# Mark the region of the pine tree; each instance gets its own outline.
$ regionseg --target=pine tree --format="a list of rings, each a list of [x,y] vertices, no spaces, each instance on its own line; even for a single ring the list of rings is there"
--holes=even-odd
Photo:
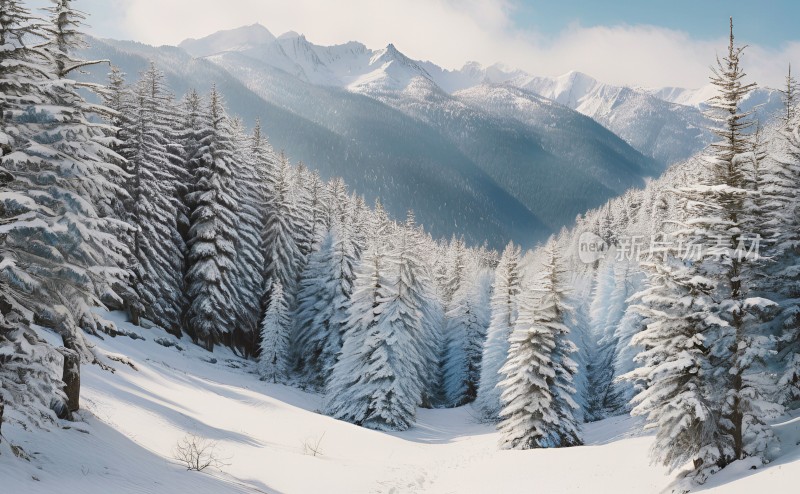
[[[710,348],[713,343],[712,337],[719,324],[707,318],[708,309],[713,303],[713,287],[705,279],[694,276],[679,259],[664,251],[663,257],[643,265],[649,272],[650,287],[636,296],[641,302],[637,308],[645,319],[646,327],[632,339],[632,343],[645,349],[635,357],[640,366],[624,376],[643,385],[644,389],[634,397],[632,415],[646,415],[650,428],[656,428],[656,441],[652,450],[655,460],[673,469],[692,460],[698,474],[708,474],[717,469],[723,452],[720,447],[723,432],[720,425],[714,397],[709,394],[713,384],[710,380],[713,370]]]
[[[775,319],[776,333],[778,340],[777,366],[780,370],[777,394],[780,402],[794,408],[800,401],[800,208],[800,129],[800,119],[795,115],[790,123],[781,131],[778,143],[780,151],[765,169],[760,195],[760,204],[762,213],[757,222],[763,234],[768,262],[763,273],[762,288],[772,295],[780,306],[780,312]]]
[[[444,394],[447,402],[453,406],[459,406],[474,401],[477,396],[481,370],[481,362],[490,313],[489,302],[491,279],[491,271],[482,270],[476,274],[472,283],[464,282],[451,303],[452,308],[446,313],[445,343],[446,347],[443,362]]]
[[[127,218],[136,229],[130,239],[134,262],[132,268],[134,275],[133,287],[137,297],[136,316],[140,313],[173,334],[180,334],[182,311],[184,304],[183,294],[184,244],[178,229],[179,210],[176,186],[184,177],[183,168],[172,160],[169,147],[173,138],[169,112],[173,102],[164,84],[164,75],[151,63],[133,90],[130,102],[119,102],[127,115],[123,123],[121,153],[127,160],[127,167],[131,177],[128,183],[130,200]]]
[[[795,409],[800,401],[800,132],[800,119],[795,117],[789,128],[783,131],[782,140],[787,152],[785,157],[777,159],[767,180],[768,197],[764,199],[768,243],[770,247],[769,256],[772,262],[766,274],[765,284],[775,295],[782,309],[776,319],[779,326],[779,342],[777,358],[781,374],[778,383],[778,394],[780,402]]]
[[[577,368],[569,356],[577,350],[569,338],[569,329],[565,323],[569,308],[564,304],[565,294],[561,285],[562,270],[559,266],[554,246],[551,242],[545,249],[546,261],[536,280],[534,288],[523,292],[520,298],[519,313],[510,341],[507,361],[501,369],[504,379],[500,382],[502,403],[501,418],[498,428],[501,433],[501,447],[508,449],[522,449],[573,446],[581,444],[579,425],[573,413],[578,407],[572,398],[575,391],[572,382]]]
[[[588,405],[587,420],[600,420],[612,414],[624,404],[616,402],[614,384],[616,376],[614,364],[619,346],[617,331],[627,308],[626,302],[634,293],[629,282],[631,274],[629,261],[601,263],[597,291],[603,294],[593,302],[603,299],[601,304],[593,305],[594,333],[596,340],[596,346],[594,356],[588,370],[588,387],[590,391]]]
[[[757,279],[745,253],[745,242],[755,219],[749,198],[753,196],[746,174],[753,157],[752,143],[745,131],[753,122],[739,108],[741,101],[754,86],[741,81],[744,76],[740,64],[742,48],[734,47],[732,20],[728,56],[719,61],[711,81],[720,91],[709,103],[711,114],[719,126],[713,130],[721,140],[712,144],[706,160],[706,182],[677,190],[686,218],[683,229],[676,232],[677,245],[698,245],[705,248],[688,260],[668,248],[660,262],[649,267],[651,288],[642,295],[647,328],[632,340],[646,349],[637,357],[644,366],[628,375],[642,380],[647,388],[636,396],[634,413],[648,416],[648,421],[657,428],[656,459],[673,468],[690,459],[695,467],[688,473],[688,478],[701,483],[711,474],[735,461],[749,458],[754,466],[766,462],[769,449],[774,445],[774,437],[765,420],[780,409],[767,399],[764,392],[765,374],[764,362],[771,352],[771,340],[762,334],[762,327],[773,314],[774,303],[757,296]]]
[[[413,342],[414,350],[404,357],[410,359],[415,371],[407,377],[416,381],[415,386],[421,391],[417,404],[430,404],[434,399],[432,389],[436,384],[436,367],[432,364],[437,364],[439,334],[435,319],[438,314],[433,306],[433,284],[421,255],[422,243],[417,230],[413,214],[409,212],[405,224],[395,233],[390,258],[391,279],[395,281],[396,297],[387,301],[389,305],[388,311],[396,311],[398,330],[409,334]]]
[[[787,74],[785,78],[785,86],[778,91],[781,93],[784,104],[784,110],[785,112],[783,118],[786,128],[793,122],[797,103],[797,93],[798,87],[797,80],[792,76],[791,69],[791,64],[789,64]]]
[[[292,171],[290,181],[290,194],[291,208],[294,212],[294,225],[293,232],[294,242],[297,246],[300,255],[298,271],[302,271],[302,267],[311,251],[314,243],[314,210],[312,192],[308,187],[310,183],[310,172],[301,161]]]
[[[640,391],[631,381],[621,378],[626,374],[634,370],[636,366],[634,359],[643,348],[632,343],[633,338],[644,328],[644,321],[642,315],[633,305],[628,304],[622,318],[615,330],[615,339],[617,343],[617,347],[614,352],[614,360],[613,365],[615,378],[608,401],[611,406],[610,414],[630,413],[630,403],[634,396]],[[644,289],[645,277],[641,271],[633,271],[626,261],[621,271],[627,275],[623,282],[627,287],[626,291],[631,297]]]
[[[334,365],[341,346],[353,283],[355,258],[348,228],[340,226],[335,219],[332,227],[324,237],[318,249],[312,253],[303,274],[297,299],[298,303],[294,349],[297,365],[300,370],[303,381],[322,390]]]
[[[98,361],[102,358],[94,353],[79,330],[97,331],[102,324],[90,308],[116,296],[111,287],[127,285],[129,275],[123,268],[127,253],[116,237],[128,231],[127,225],[112,217],[112,200],[125,194],[118,186],[125,178],[118,164],[121,160],[108,146],[107,135],[115,130],[95,121],[110,112],[104,106],[88,104],[77,90],[78,84],[68,76],[74,69],[94,63],[71,57],[69,53],[80,41],[80,19],[67,2],[58,2],[49,27],[18,2],[5,0],[0,1],[0,176],[0,303],[0,403],[9,405],[2,420],[30,420],[37,425],[57,415],[68,419],[77,396],[66,397],[57,375],[62,375],[60,351],[65,358]],[[65,348],[54,349],[51,344],[40,339],[30,327],[34,323],[52,328],[61,334]],[[69,21],[69,33],[63,23]]]
[[[302,265],[302,254],[296,238],[295,230],[298,220],[292,197],[291,169],[286,156],[280,155],[272,181],[268,186],[268,202],[266,210],[266,220],[263,233],[265,266],[264,275],[266,279],[273,279],[280,282],[284,289],[290,308],[294,308],[297,285]]]
[[[230,304],[237,292],[232,276],[236,263],[236,248],[238,241],[236,236],[237,202],[233,195],[233,179],[232,175],[233,143],[230,125],[219,94],[213,86],[206,112],[200,116],[197,146],[189,162],[190,169],[193,175],[193,185],[187,197],[191,210],[188,249],[188,269],[185,282],[189,303],[186,317],[187,331],[197,343],[211,350],[215,344],[230,340],[230,332],[236,321],[236,313]]]
[[[239,119],[235,119],[232,128],[234,143],[234,157],[231,167],[233,174],[233,191],[238,206],[236,223],[237,257],[232,283],[237,292],[234,308],[236,312],[237,323],[232,335],[232,345],[246,356],[255,352],[258,320],[261,314],[264,281],[263,276],[264,259],[261,251],[262,245],[262,232],[266,211],[264,200],[266,193],[266,186],[250,138],[245,135],[243,125]]]
[[[479,389],[476,403],[480,409],[484,418],[491,420],[498,420],[501,404],[499,382],[501,377],[499,371],[505,362],[509,346],[508,341],[514,326],[517,315],[517,300],[520,290],[520,275],[519,270],[520,248],[509,242],[504,250],[496,269],[491,302],[491,321],[487,331],[487,337],[483,352]]]
[[[58,2],[48,11],[53,15],[51,26],[38,33],[48,40],[34,48],[12,48],[8,59],[22,62],[8,64],[13,77],[6,80],[15,87],[4,88],[4,136],[13,137],[2,159],[9,191],[17,190],[29,199],[12,196],[5,212],[12,217],[5,228],[14,230],[18,220],[25,219],[25,230],[10,231],[4,242],[8,258],[8,273],[22,269],[9,278],[12,284],[23,283],[26,291],[44,290],[41,306],[34,311],[41,324],[57,328],[78,346],[84,357],[95,358],[75,330],[78,326],[94,333],[103,326],[89,307],[102,303],[100,298],[120,300],[111,287],[127,285],[130,274],[118,266],[124,266],[125,248],[116,238],[129,227],[113,217],[112,203],[125,192],[118,186],[126,178],[119,165],[121,158],[109,148],[105,125],[91,121],[93,116],[105,116],[108,111],[105,107],[87,103],[78,91],[78,84],[68,77],[73,70],[96,63],[72,57],[68,52],[81,45],[80,17],[67,2]],[[16,35],[12,18],[12,29],[5,35],[11,43]],[[23,19],[25,11],[17,9],[18,19]],[[31,304],[38,298],[29,294]]]
[[[262,380],[269,380],[273,382],[280,382],[288,377],[289,369],[289,364],[288,360],[290,339],[290,326],[288,306],[284,297],[282,287],[279,282],[271,282],[270,303],[261,322],[261,339],[258,371]]]
[[[388,302],[399,298],[394,283],[387,278],[388,260],[381,236],[389,225],[383,224],[377,229],[358,267],[341,356],[335,366],[326,394],[326,411],[333,417],[376,430],[405,430],[413,423],[421,392],[415,380],[410,378],[416,370],[414,366],[416,348],[411,333],[405,330],[399,304]]]

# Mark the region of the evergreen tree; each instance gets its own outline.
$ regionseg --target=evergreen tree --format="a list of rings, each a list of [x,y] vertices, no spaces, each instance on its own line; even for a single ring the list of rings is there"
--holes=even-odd
[[[326,394],[326,411],[333,417],[376,430],[405,430],[413,423],[421,392],[415,380],[410,378],[416,370],[414,365],[416,349],[412,333],[406,331],[403,323],[406,319],[399,312],[402,304],[388,302],[399,298],[394,283],[387,278],[388,259],[381,235],[388,225],[384,224],[373,237],[358,267],[341,355],[334,368]]]
[[[768,244],[771,248],[769,254],[772,263],[766,274],[765,283],[780,304],[780,312],[777,318],[779,341],[777,358],[781,374],[778,383],[778,398],[783,403],[795,409],[800,401],[800,119],[795,117],[789,129],[783,131],[783,143],[787,152],[785,157],[777,159],[768,178],[768,196],[764,202]]]
[[[796,116],[780,133],[780,138],[777,142],[780,151],[766,168],[760,193],[761,214],[757,222],[763,233],[768,261],[762,274],[762,287],[780,306],[780,311],[775,320],[775,333],[778,338],[777,366],[780,370],[777,394],[781,403],[794,408],[800,403],[800,168],[800,120]]]
[[[178,230],[179,209],[176,186],[184,177],[182,166],[171,159],[169,147],[173,138],[169,111],[172,105],[171,97],[164,85],[164,75],[151,63],[133,90],[130,101],[122,106],[127,115],[123,123],[121,153],[127,160],[127,166],[131,177],[128,183],[130,200],[127,218],[136,229],[130,241],[134,260],[132,267],[134,273],[133,286],[138,304],[132,308],[135,324],[140,313],[173,334],[180,334],[183,300],[183,272],[185,244]]]
[[[487,332],[487,337],[483,352],[479,389],[476,403],[487,420],[498,420],[501,405],[500,400],[500,389],[497,385],[501,377],[499,371],[505,362],[509,346],[508,342],[517,317],[517,300],[520,290],[520,275],[519,270],[520,248],[509,242],[504,250],[496,269],[491,302],[491,320]]]
[[[78,91],[78,84],[69,77],[74,69],[95,63],[71,57],[69,52],[80,43],[80,18],[67,2],[57,2],[49,27],[16,0],[1,0],[0,5],[0,183],[0,339],[0,407],[7,405],[3,419],[40,424],[57,416],[68,419],[73,405],[60,387],[65,384],[53,376],[62,375],[62,358],[98,361],[102,358],[88,346],[79,328],[95,332],[105,326],[89,308],[117,296],[110,287],[127,285],[128,274],[122,267],[127,253],[116,237],[128,231],[127,225],[112,217],[112,199],[125,195],[118,185],[126,178],[118,165],[122,159],[107,146],[112,143],[106,136],[116,130],[95,122],[111,112],[106,107],[88,104]],[[52,328],[61,334],[65,348],[54,349],[51,344],[40,339],[30,326],[34,323]]]
[[[271,283],[270,303],[261,322],[261,339],[258,371],[262,380],[270,380],[274,382],[280,382],[288,377],[289,367],[288,359],[289,351],[289,338],[290,326],[288,306],[284,297],[282,287],[279,282]]]
[[[437,314],[432,306],[433,285],[421,255],[421,240],[417,231],[413,214],[408,212],[406,223],[396,231],[390,256],[391,264],[391,277],[396,283],[396,297],[387,301],[389,307],[386,311],[396,311],[398,331],[408,333],[413,341],[414,351],[409,353],[405,358],[410,359],[415,369],[407,378],[416,380],[416,386],[421,391],[417,404],[425,403],[430,404],[434,399],[432,388],[436,383],[436,368],[433,364],[437,364],[439,336],[436,331],[435,318]]]
[[[82,44],[79,31],[81,16],[63,0],[48,10],[52,15],[49,27],[37,33],[47,40],[35,47],[14,47],[14,37],[28,35],[38,22],[23,25],[27,10],[9,3],[8,25],[3,53],[9,57],[3,85],[4,153],[2,157],[6,189],[12,194],[5,199],[6,230],[4,244],[8,282],[28,292],[26,304],[42,304],[33,311],[39,323],[56,328],[78,346],[84,356],[94,359],[81,336],[74,331],[79,326],[93,333],[104,326],[90,307],[101,303],[101,298],[122,302],[111,287],[128,285],[129,273],[123,269],[126,251],[116,237],[128,230],[127,225],[113,217],[112,202],[126,193],[119,186],[126,178],[119,165],[121,158],[108,147],[107,126],[92,121],[94,116],[107,116],[106,107],[87,103],[78,91],[79,85],[69,77],[73,70],[96,63],[72,57],[69,52]]]
[[[762,327],[772,315],[775,303],[757,296],[757,279],[745,253],[745,241],[755,220],[746,173],[748,164],[752,164],[752,142],[745,132],[752,122],[738,107],[753,85],[742,83],[743,73],[739,62],[743,48],[734,47],[732,20],[728,56],[719,61],[711,81],[720,92],[708,103],[719,126],[714,131],[721,140],[713,143],[707,161],[706,183],[682,188],[678,193],[687,218],[684,229],[677,232],[678,245],[698,245],[705,248],[686,262],[668,249],[660,264],[649,267],[651,287],[643,297],[647,328],[633,340],[645,348],[638,358],[643,367],[629,375],[643,380],[647,388],[636,397],[634,413],[648,416],[648,421],[657,429],[656,458],[672,468],[689,460],[695,465],[687,477],[701,483],[711,474],[734,461],[750,458],[754,465],[766,462],[769,449],[774,445],[774,437],[765,420],[780,409],[765,397],[764,386],[766,379],[764,362],[771,352],[771,340],[762,334]]]
[[[795,113],[797,102],[797,93],[798,87],[797,80],[792,76],[791,69],[791,64],[789,64],[787,74],[785,78],[785,86],[778,91],[781,93],[784,104],[784,114],[783,119],[787,128],[794,120]]]
[[[444,394],[447,402],[453,406],[459,406],[474,401],[477,396],[481,370],[481,362],[490,313],[489,302],[491,279],[491,272],[483,269],[475,277],[474,281],[468,284],[464,283],[453,299],[452,308],[446,313],[445,352],[443,362]]]
[[[318,249],[312,253],[303,274],[297,299],[298,303],[294,348],[297,364],[304,381],[315,387],[324,388],[326,380],[335,363],[342,344],[342,340],[354,278],[354,257],[348,229],[340,226],[335,220],[333,226],[324,237]]]
[[[302,254],[296,238],[295,228],[298,223],[297,214],[292,196],[291,169],[286,157],[282,154],[279,158],[272,182],[268,184],[268,202],[266,210],[266,220],[263,233],[265,266],[264,275],[267,279],[274,279],[282,284],[290,308],[294,308],[297,285],[302,265]]]
[[[504,379],[500,382],[502,403],[501,418],[498,428],[501,433],[501,447],[508,449],[522,449],[572,446],[581,444],[580,431],[574,412],[578,407],[572,398],[575,391],[572,382],[577,368],[569,356],[577,350],[569,338],[569,329],[565,323],[569,308],[564,304],[565,294],[561,285],[562,270],[559,266],[554,246],[551,242],[546,248],[545,255],[547,259],[536,280],[534,287],[521,295],[518,318],[510,338],[510,344],[507,361],[501,369]]]
[[[693,461],[698,474],[715,471],[723,453],[719,445],[724,434],[719,423],[717,403],[710,392],[713,384],[709,378],[714,372],[710,348],[713,343],[712,336],[720,325],[707,317],[709,306],[713,305],[712,286],[705,279],[693,276],[680,259],[665,252],[661,258],[643,265],[649,272],[650,286],[636,296],[642,302],[637,308],[645,319],[646,327],[632,339],[632,343],[645,349],[635,357],[640,366],[624,377],[641,383],[644,388],[633,400],[633,415],[647,415],[648,423],[656,428],[656,441],[652,450],[654,459],[672,468]]]
[[[213,86],[206,112],[200,116],[197,145],[189,162],[190,169],[194,178],[192,187],[187,197],[191,209],[188,248],[188,269],[185,282],[189,303],[186,317],[187,331],[197,343],[210,350],[217,344],[230,341],[230,333],[236,322],[236,310],[230,305],[238,291],[233,284],[238,240],[236,236],[237,202],[233,195],[233,140],[230,125],[219,94]]]
[[[231,167],[233,174],[233,192],[238,204],[236,228],[237,248],[237,257],[232,283],[238,292],[233,306],[236,311],[237,323],[232,335],[232,345],[246,356],[255,352],[258,320],[261,314],[264,281],[263,276],[264,259],[261,251],[262,245],[262,227],[265,219],[266,209],[263,199],[266,194],[266,187],[261,174],[260,164],[249,139],[245,134],[241,120],[235,118],[232,130],[234,141],[234,157]]]
[[[291,208],[294,212],[294,225],[293,232],[294,242],[297,246],[300,255],[298,271],[302,271],[302,267],[311,251],[314,243],[314,210],[312,192],[308,186],[310,182],[310,172],[301,161],[294,169],[291,174],[290,193]]]

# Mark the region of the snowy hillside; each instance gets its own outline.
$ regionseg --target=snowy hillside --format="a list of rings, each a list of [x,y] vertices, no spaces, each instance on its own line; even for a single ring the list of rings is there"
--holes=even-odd
[[[261,382],[254,373],[253,363],[239,359],[225,349],[209,354],[186,339],[178,340],[165,332],[130,326],[117,314],[110,314],[120,328],[142,335],[143,340],[121,337],[91,340],[102,354],[113,360],[114,372],[87,365],[82,376],[82,408],[77,423],[63,422],[49,432],[5,424],[3,434],[30,456],[28,461],[13,457],[6,442],[0,443],[0,473],[6,493],[98,492],[134,493],[193,492],[198,494],[247,493],[483,493],[487,492],[528,493],[532,484],[543,492],[576,493],[590,492],[641,493],[663,491],[672,481],[662,468],[648,465],[647,455],[652,437],[642,434],[638,422],[623,416],[585,425],[586,446],[551,450],[501,451],[497,449],[498,435],[491,425],[478,423],[471,407],[419,411],[418,423],[408,431],[390,434],[372,431],[317,414],[321,397],[294,388]],[[800,474],[800,448],[793,447],[766,468],[755,471],[730,468],[712,479],[702,492],[719,493],[783,492]],[[216,452],[228,465],[201,473],[187,471],[172,458],[174,447],[187,431],[217,443]],[[779,419],[775,428],[786,446],[800,441],[800,415]],[[177,343],[171,347],[161,346],[157,341]],[[317,457],[307,447],[319,447]]]

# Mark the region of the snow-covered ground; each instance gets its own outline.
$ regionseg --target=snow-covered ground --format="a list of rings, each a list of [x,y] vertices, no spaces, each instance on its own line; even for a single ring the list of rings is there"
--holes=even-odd
[[[31,456],[30,462],[14,458],[6,441],[0,447],[0,492],[5,493],[225,493],[472,493],[658,493],[669,487],[672,477],[662,468],[649,465],[647,453],[653,438],[638,433],[637,421],[624,416],[585,426],[586,446],[555,450],[499,451],[497,434],[490,425],[477,423],[470,407],[445,410],[420,410],[417,425],[407,432],[389,434],[363,429],[316,413],[322,397],[293,388],[261,382],[252,372],[254,367],[223,349],[210,354],[184,340],[178,342],[182,350],[157,344],[153,338],[175,339],[164,332],[132,327],[116,318],[117,324],[146,337],[145,341],[121,337],[92,340],[102,352],[129,362],[114,361],[114,374],[91,365],[82,367],[82,409],[79,422],[64,422],[47,433],[5,424],[2,433]],[[765,469],[740,471],[735,464],[716,476],[701,490],[716,493],[794,493],[800,474],[800,414],[780,419],[777,426],[785,453]],[[217,442],[216,452],[228,465],[217,471],[189,472],[172,459],[175,444],[188,432]],[[314,456],[306,446],[318,446],[321,454]]]

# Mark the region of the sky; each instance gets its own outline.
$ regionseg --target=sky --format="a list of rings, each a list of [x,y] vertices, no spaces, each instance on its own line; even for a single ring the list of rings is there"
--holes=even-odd
[[[751,80],[765,86],[779,87],[790,62],[800,62],[800,33],[795,24],[800,15],[800,2],[791,0],[344,0],[75,0],[74,5],[88,14],[89,33],[102,37],[135,40],[150,44],[178,44],[181,40],[259,22],[276,35],[291,30],[304,34],[312,42],[325,45],[357,40],[376,50],[391,43],[413,59],[429,60],[451,70],[471,60],[487,65],[498,62],[542,76],[556,76],[576,69],[608,83],[650,87],[672,86],[697,87],[707,84],[712,62],[727,48],[728,18],[734,16],[736,43],[747,44],[743,64]],[[44,0],[30,0],[33,5]]]

